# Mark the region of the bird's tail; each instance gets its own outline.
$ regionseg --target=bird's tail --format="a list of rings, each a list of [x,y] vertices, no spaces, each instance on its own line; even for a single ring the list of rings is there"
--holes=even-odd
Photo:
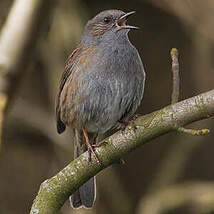
[[[70,203],[73,208],[79,208],[83,207],[86,208],[90,208],[93,206],[96,196],[96,188],[95,177],[92,177],[78,189],[76,191],[73,195],[70,196]],[[76,158],[86,151],[86,149],[82,147],[85,145],[81,146],[81,143],[84,144],[85,140],[83,137],[82,133],[80,133],[76,130],[75,129],[75,134],[74,153],[74,158]]]

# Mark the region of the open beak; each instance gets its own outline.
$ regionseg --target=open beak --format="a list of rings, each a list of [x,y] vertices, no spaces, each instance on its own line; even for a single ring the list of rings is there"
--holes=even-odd
[[[139,29],[139,27],[134,26],[126,25],[127,18],[131,15],[135,13],[135,11],[131,11],[133,12],[129,12],[120,17],[117,21],[118,27],[119,25],[121,29]]]

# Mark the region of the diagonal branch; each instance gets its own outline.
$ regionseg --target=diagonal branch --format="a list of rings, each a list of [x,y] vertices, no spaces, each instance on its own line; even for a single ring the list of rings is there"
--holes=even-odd
[[[214,116],[214,90],[212,90],[166,107],[162,109],[138,118],[135,122],[137,126],[137,130],[134,132],[131,127],[127,127],[125,131],[119,131],[104,141],[108,142],[96,150],[98,156],[102,163],[102,165],[97,164],[92,156],[92,162],[88,162],[88,154],[85,153],[73,161],[66,167],[53,177],[43,182],[41,186],[38,194],[31,208],[30,214],[40,213],[45,214],[53,214],[57,213],[69,196],[80,186],[91,177],[97,174],[98,172],[112,164],[117,162],[122,157],[138,147],[143,145],[154,138],[174,130],[178,128],[193,122]]]

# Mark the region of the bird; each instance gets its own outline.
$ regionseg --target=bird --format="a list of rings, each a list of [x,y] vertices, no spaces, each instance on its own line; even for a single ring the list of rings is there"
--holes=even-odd
[[[100,165],[100,161],[96,154],[94,145],[109,132],[120,129],[122,124],[129,122],[132,117],[141,103],[144,92],[145,78],[146,76],[143,64],[137,49],[129,42],[128,32],[133,29],[138,29],[138,27],[127,24],[127,18],[136,12],[134,11],[125,13],[121,10],[113,9],[100,12],[95,17],[88,21],[83,31],[80,43],[67,59],[64,71],[61,77],[56,98],[56,122],[57,130],[59,134],[63,133],[68,126],[74,133],[74,159],[86,151],[88,151],[88,161],[95,161]],[[70,203],[73,208],[81,208],[79,207],[89,208],[93,207],[96,195],[95,177],[92,177],[75,192],[70,198]]]

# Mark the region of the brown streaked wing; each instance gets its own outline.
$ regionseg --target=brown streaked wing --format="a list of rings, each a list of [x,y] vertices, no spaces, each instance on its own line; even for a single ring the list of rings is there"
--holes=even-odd
[[[66,127],[66,126],[62,121],[60,117],[60,96],[66,81],[72,72],[72,67],[75,60],[79,55],[82,50],[83,49],[81,45],[80,46],[76,48],[68,58],[65,65],[65,69],[61,77],[60,82],[56,99],[56,114],[57,130],[59,134],[60,134],[65,131]]]

